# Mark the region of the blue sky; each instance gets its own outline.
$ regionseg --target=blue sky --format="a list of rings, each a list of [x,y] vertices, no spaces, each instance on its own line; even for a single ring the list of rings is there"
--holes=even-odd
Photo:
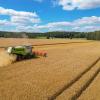
[[[37,32],[56,31],[91,31],[100,30],[100,0],[61,0],[0,0],[0,30],[3,31],[19,31]]]

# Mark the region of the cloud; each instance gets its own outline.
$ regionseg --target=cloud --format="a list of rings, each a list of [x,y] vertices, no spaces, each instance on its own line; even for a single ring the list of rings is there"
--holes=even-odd
[[[10,17],[10,21],[11,23],[20,24],[20,25],[23,24],[21,25],[32,24],[41,22],[40,18],[38,16],[35,12],[28,12],[22,11],[18,11],[11,9],[6,9],[2,7],[0,7],[0,15],[6,15]]]
[[[45,25],[38,25],[34,26],[35,29],[42,30],[42,29],[49,30],[57,30],[57,29],[69,31],[77,30],[80,31],[92,31],[97,29],[100,30],[100,17],[94,16],[90,16],[92,17],[85,17],[78,19],[75,20],[71,22],[67,21],[61,22],[55,22],[49,23]],[[95,26],[91,28],[90,26],[92,26],[90,25]]]
[[[7,25],[8,21],[4,20],[0,20],[0,25],[2,26],[3,25]]]
[[[94,24],[100,24],[100,17],[94,16],[90,16],[92,17],[84,17],[80,19],[78,19],[74,21],[74,25],[80,25],[78,26],[83,25],[87,25],[91,24],[89,25]]]
[[[100,26],[86,26],[83,28],[87,31],[91,30],[92,31],[96,31],[100,30]]]
[[[52,31],[60,30],[69,31],[88,31],[99,30],[100,28],[100,17],[94,16],[88,17],[84,17],[77,19],[73,21],[67,21],[59,22],[61,21],[57,22],[51,22],[46,24],[42,24],[42,23],[40,24],[41,20],[40,19],[38,15],[34,12],[35,13],[30,12],[18,11],[11,9],[7,9],[0,7],[0,14],[2,15],[6,15],[10,17],[10,20],[6,19],[2,20],[0,20],[0,26],[1,26],[0,30],[3,29],[7,29],[8,31],[12,31],[9,29],[13,29],[15,31],[20,31],[33,32],[37,32]]]
[[[68,10],[81,9],[79,10],[87,9],[91,9],[100,7],[100,0],[55,0],[55,3],[60,6],[62,6],[63,10]],[[54,5],[54,2],[53,3]]]
[[[73,28],[73,31],[77,31],[86,32],[99,31],[100,31],[100,26],[93,26],[89,25],[91,26],[78,27]]]
[[[95,24],[93,25],[97,24],[100,24],[100,17],[92,16],[90,17],[85,17],[75,20],[71,22],[67,21],[61,22],[55,22],[49,23],[45,25],[35,26],[35,27],[43,29],[44,27],[44,29],[48,28],[52,28],[56,27],[54,28],[63,27],[73,27],[78,26],[76,27],[81,26]]]
[[[32,26],[25,26],[27,27],[21,26],[17,27],[18,30],[24,31],[28,31],[29,33],[29,31],[33,32],[31,31],[35,32],[33,31],[37,32],[50,31],[58,31],[56,30],[60,31],[58,30],[69,31],[91,31],[100,30],[100,17],[94,16],[90,16],[92,17],[85,17],[75,20],[71,22],[67,21],[61,22],[53,22],[43,25],[38,25],[36,24]]]
[[[35,26],[36,27],[40,29],[55,28],[62,27],[66,27],[71,25],[71,23],[69,22],[51,22],[53,23],[49,23],[45,25]]]
[[[20,18],[20,16],[29,17],[38,17],[38,15],[34,12],[35,13],[22,11],[18,11],[11,9],[6,9],[2,7],[0,7],[0,14],[3,15],[15,16],[19,16]]]
[[[15,26],[16,24],[6,20],[0,20],[0,27],[11,26]]]
[[[23,15],[22,17],[16,16],[12,16],[11,18],[11,22],[14,23],[23,25],[32,24],[39,23],[40,21],[40,19],[38,18],[25,17]]]

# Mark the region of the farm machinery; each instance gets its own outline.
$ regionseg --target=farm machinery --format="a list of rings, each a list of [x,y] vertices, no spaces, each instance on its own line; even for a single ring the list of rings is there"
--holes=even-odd
[[[11,54],[16,55],[16,59],[17,61],[25,59],[29,59],[34,58],[40,56],[46,57],[47,55],[47,53],[42,51],[37,51],[33,50],[33,46],[28,46],[24,45],[22,46],[14,46],[6,48],[7,53],[11,55]]]

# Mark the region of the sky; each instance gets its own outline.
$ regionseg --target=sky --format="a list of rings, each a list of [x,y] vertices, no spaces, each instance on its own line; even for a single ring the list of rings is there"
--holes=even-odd
[[[5,31],[24,32],[39,32],[58,31],[78,31],[85,32],[92,31],[96,31],[100,30],[100,0],[0,0],[0,31]]]

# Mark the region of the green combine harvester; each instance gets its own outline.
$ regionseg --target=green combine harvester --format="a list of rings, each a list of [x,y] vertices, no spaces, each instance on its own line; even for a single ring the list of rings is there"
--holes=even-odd
[[[13,47],[9,47],[6,49],[7,53],[12,54],[17,56],[16,60],[17,59],[18,60],[27,59],[31,58],[36,57],[35,53],[32,52],[33,47],[31,46],[17,46]]]
[[[33,51],[33,46],[28,45],[30,46],[23,45],[25,46],[14,46],[6,48],[7,53],[11,55],[11,54],[16,55],[17,58],[15,59],[18,61],[25,59],[29,59],[38,57],[39,56],[47,57],[47,53],[42,51]]]

